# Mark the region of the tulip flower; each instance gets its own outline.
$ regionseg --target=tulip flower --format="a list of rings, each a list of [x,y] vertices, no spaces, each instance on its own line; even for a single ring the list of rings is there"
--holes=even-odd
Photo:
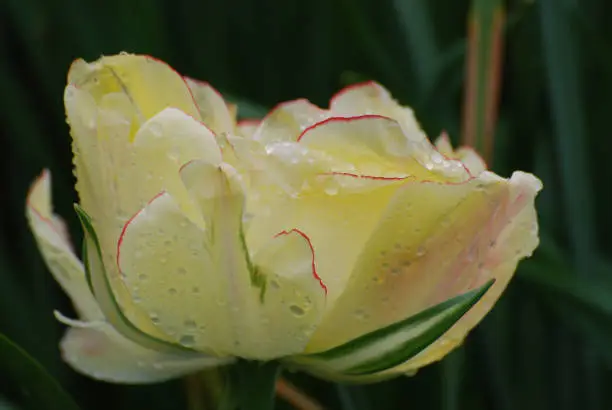
[[[279,105],[260,121],[236,122],[235,111],[210,85],[182,77],[164,63],[147,56],[120,54],[89,63],[78,59],[70,69],[64,100],[72,137],[79,204],[76,208],[85,233],[82,261],[75,254],[60,218],[52,212],[50,176],[46,170],[34,183],[27,201],[27,215],[40,249],[55,278],[71,298],[79,319],[56,316],[70,327],[60,344],[64,359],[77,370],[100,380],[130,383],[154,382],[238,360],[276,362],[332,380],[372,381],[407,373],[436,361],[458,346],[493,306],[506,287],[520,260],[531,255],[539,242],[534,199],[542,184],[534,176],[517,170],[507,180],[487,170],[479,155],[467,148],[454,151],[445,137],[432,146],[409,108],[400,106],[381,85],[371,82],[348,87],[333,97],[327,110],[300,99]]]

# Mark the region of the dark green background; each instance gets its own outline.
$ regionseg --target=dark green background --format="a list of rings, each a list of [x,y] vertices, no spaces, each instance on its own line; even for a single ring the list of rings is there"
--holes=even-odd
[[[71,312],[69,303],[43,264],[24,221],[24,200],[29,184],[44,167],[52,169],[55,207],[67,220],[76,239],[81,237],[71,204],[75,201],[68,130],[64,118],[62,98],[68,64],[78,56],[90,60],[121,51],[147,53],[166,61],[183,74],[206,80],[241,103],[247,116],[255,116],[280,101],[304,96],[323,106],[342,85],[373,78],[388,87],[401,102],[412,106],[431,137],[446,129],[455,141],[459,138],[469,0],[171,0],[0,0],[0,139],[1,143],[0,330],[29,351],[62,383],[84,409],[184,409],[183,385],[181,381],[146,387],[109,385],[82,378],[62,363],[57,346],[63,330],[51,315],[53,309]],[[441,363],[421,370],[417,376],[371,386],[339,387],[299,375],[290,377],[330,409],[358,410],[381,409],[570,409],[591,410],[612,408],[612,216],[612,3],[605,0],[508,1],[501,109],[496,135],[495,170],[505,177],[514,169],[535,172],[546,185],[538,200],[543,244],[532,259],[522,264],[506,295],[460,350]],[[18,404],[19,388],[10,383],[11,375],[0,372],[0,397]]]

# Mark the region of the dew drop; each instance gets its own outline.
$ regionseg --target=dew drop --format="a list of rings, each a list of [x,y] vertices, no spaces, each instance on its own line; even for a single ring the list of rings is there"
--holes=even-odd
[[[329,186],[324,189],[324,190],[326,194],[333,196],[338,194],[338,187],[336,186]]]
[[[186,328],[191,330],[196,328],[197,327],[197,323],[192,319],[188,319],[184,321],[184,324]]]
[[[305,313],[304,309],[299,306],[295,305],[290,305],[289,309],[294,316],[298,316],[299,317],[304,315]]]
[[[187,271],[184,267],[179,267],[176,269],[176,273],[180,275],[184,275],[188,272]]]
[[[355,318],[361,321],[364,321],[368,319],[369,317],[369,316],[363,309],[359,309],[354,312],[354,314]]]
[[[154,324],[158,324],[160,321],[159,317],[157,313],[151,312],[149,315],[149,316],[151,320]]]
[[[195,339],[193,335],[182,335],[179,340],[179,342],[181,345],[189,347],[194,345],[195,343]]]
[[[168,239],[166,240],[164,240],[164,246],[170,247],[172,245],[172,241]]]
[[[426,248],[423,246],[419,246],[416,251],[416,256],[420,257],[426,254]]]
[[[138,277],[139,280],[143,281],[148,279],[148,275],[144,274],[139,274]]]
[[[154,122],[150,124],[150,130],[154,137],[160,137],[162,134],[162,128],[160,124]]]
[[[200,288],[196,286],[195,285],[192,289],[192,293],[195,294],[199,294],[200,292]]]
[[[168,291],[169,294],[172,295],[176,295],[177,293],[177,289],[175,288],[169,288]]]

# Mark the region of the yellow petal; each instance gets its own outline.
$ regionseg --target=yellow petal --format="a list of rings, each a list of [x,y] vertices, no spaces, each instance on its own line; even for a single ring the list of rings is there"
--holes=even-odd
[[[91,216],[100,240],[106,268],[119,303],[123,307],[128,318],[140,328],[155,335],[156,329],[147,317],[132,302],[119,278],[116,262],[117,240],[126,221],[154,195],[164,188],[174,193],[180,201],[185,211],[196,220],[199,215],[190,205],[184,188],[178,177],[178,170],[184,163],[193,159],[202,158],[219,162],[221,157],[212,132],[196,120],[174,108],[167,108],[144,123],[133,138],[129,137],[133,132],[134,116],[128,111],[133,109],[124,93],[112,93],[104,96],[97,103],[89,93],[69,85],[66,90],[65,101],[73,136],[77,182],[81,205]]]
[[[486,163],[484,161],[472,147],[462,147],[455,151],[452,147],[449,137],[445,134],[442,134],[436,141],[436,148],[443,156],[461,161],[471,174],[476,176],[487,169]]]
[[[494,287],[479,304],[484,310],[481,316],[489,310],[494,302],[489,295],[494,294],[496,299],[514,271],[490,269],[483,263],[495,253],[496,242],[512,227],[518,213],[525,208],[533,208],[533,198],[539,188],[534,177],[526,175],[507,181],[485,171],[482,176],[461,184],[418,183],[408,182],[390,202],[357,262],[344,291],[313,337],[307,351],[320,351],[341,344],[361,335],[415,314],[433,305],[481,285],[492,277],[498,279]],[[530,253],[538,243],[531,240],[522,248],[517,260]],[[495,257],[498,264],[504,261]],[[517,197],[524,198],[516,203]]]
[[[471,174],[476,176],[487,169],[487,165],[477,152],[473,148],[469,147],[461,147],[456,151],[455,158],[462,162],[470,172]]]
[[[445,156],[450,157],[454,155],[454,151],[449,137],[446,133],[442,133],[442,135],[438,137],[436,141],[435,142],[435,146],[439,153],[440,153]]]
[[[468,179],[469,175],[461,163],[446,159],[434,149],[428,141],[414,140],[404,131],[397,121],[376,115],[363,115],[365,116],[344,118],[334,117],[319,123],[307,129],[299,138],[299,143],[310,149],[322,152],[335,160],[332,171],[390,178],[399,177],[410,177],[424,180],[441,181],[460,181]]]
[[[111,327],[103,322],[90,327],[70,328],[61,342],[62,358],[75,369],[81,373],[96,379],[116,383],[125,383],[134,384],[159,382],[191,373],[209,367],[223,365],[231,362],[234,358],[218,358],[210,356],[183,356],[161,353],[146,349],[122,337]]]
[[[265,144],[275,142],[288,141],[295,142],[303,131],[310,126],[329,117],[328,111],[323,110],[304,99],[300,99],[281,103],[268,113],[268,114],[261,122],[256,132],[254,133],[253,138]]]
[[[68,82],[89,93],[97,101],[110,93],[121,93],[126,95],[134,106],[141,123],[168,107],[174,107],[200,120],[199,112],[189,89],[182,77],[169,66],[161,61],[149,56],[122,53],[118,55],[103,57],[92,63],[87,63],[82,60],[76,60],[71,67],[68,76]]]
[[[139,306],[149,314],[155,324],[174,340],[188,347],[218,353],[226,353],[232,342],[232,324],[229,320],[224,278],[219,278],[208,248],[207,232],[195,224],[181,212],[177,202],[167,193],[163,193],[154,199],[128,222],[120,241],[118,263],[128,289],[133,297],[140,301]]]
[[[258,128],[260,124],[260,120],[242,120],[237,123],[237,128],[236,133],[240,136],[246,138],[252,138]]]
[[[318,273],[328,288],[327,304],[331,307],[342,290],[359,253],[369,237],[387,203],[396,191],[401,181],[391,181],[363,180],[364,185],[361,190],[344,189],[342,184],[332,190],[314,190],[302,193],[298,196],[282,194],[275,196],[269,193],[263,194],[254,207],[254,218],[250,221],[247,233],[247,242],[254,250],[278,232],[295,228],[307,233],[312,243],[317,261]],[[356,179],[348,176],[342,176],[347,179]]]
[[[63,226],[63,222],[52,212],[51,197],[51,180],[49,171],[44,171],[40,177],[33,183],[27,199],[26,213],[29,225],[33,233],[39,248],[47,265],[54,277],[71,299],[80,317],[90,320],[97,320],[102,318],[102,314],[86,282],[83,266],[80,261],[75,255]]]
[[[501,229],[494,244],[488,243],[491,247],[487,254],[481,259],[481,271],[468,286],[476,287],[490,278],[495,278],[496,282],[475,306],[441,338],[418,355],[406,363],[385,373],[410,373],[426,365],[441,359],[449,352],[461,344],[468,332],[479,323],[490,310],[501,295],[513,275],[520,260],[530,256],[539,243],[537,217],[534,205],[534,196],[541,187],[541,183],[531,175],[516,171],[509,182],[510,186],[509,200],[503,212],[509,221],[505,226],[499,227],[492,226],[492,229]],[[460,284],[456,282],[455,287]]]
[[[226,103],[221,94],[208,83],[199,81],[189,78],[184,78],[190,89],[197,104],[202,121],[216,134],[233,132],[235,123],[234,118],[230,112]]]
[[[263,358],[274,358],[302,352],[323,315],[325,308],[327,288],[318,275],[317,258],[309,238],[304,232],[294,229],[290,231],[282,231],[269,241],[253,258],[255,269],[265,277],[266,287],[262,295],[260,327],[256,336],[260,339]]]
[[[237,176],[226,165],[221,168],[196,161],[188,164],[181,170],[181,176],[193,199],[201,208],[207,228],[195,225],[182,213],[173,198],[167,192],[158,196],[129,222],[121,239],[119,263],[132,295],[140,300],[140,305],[153,316],[158,327],[184,345],[200,350],[264,360],[299,352],[305,347],[314,326],[323,312],[324,292],[312,269],[313,257],[308,241],[301,236],[288,235],[288,239],[276,239],[270,247],[263,248],[255,261],[261,261],[261,266],[253,264],[244,243],[241,231],[242,208],[244,199]]]
[[[410,108],[400,106],[392,97],[388,90],[379,84],[372,81],[351,85],[340,91],[330,100],[330,109],[334,115],[350,116],[369,115],[379,115],[391,118],[397,121],[408,137],[415,142],[427,141],[427,138],[416,120],[414,113]]]

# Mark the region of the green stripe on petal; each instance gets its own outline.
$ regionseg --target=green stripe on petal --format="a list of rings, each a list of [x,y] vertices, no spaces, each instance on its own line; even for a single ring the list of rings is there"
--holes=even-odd
[[[98,238],[89,216],[79,205],[75,203],[74,207],[84,231],[83,259],[88,283],[106,319],[120,334],[133,342],[150,349],[157,351],[173,353],[198,353],[193,350],[180,345],[158,339],[143,332],[127,319],[116,300],[105,270]]]
[[[408,318],[354,339],[344,344],[323,352],[293,357],[291,361],[301,366],[310,367],[315,373],[330,374],[341,374],[353,376],[369,375],[386,370],[405,362],[413,357],[439,338],[455,324],[467,312],[476,304],[493,284],[495,280],[491,280],[481,287],[460,295],[434,306]]]

